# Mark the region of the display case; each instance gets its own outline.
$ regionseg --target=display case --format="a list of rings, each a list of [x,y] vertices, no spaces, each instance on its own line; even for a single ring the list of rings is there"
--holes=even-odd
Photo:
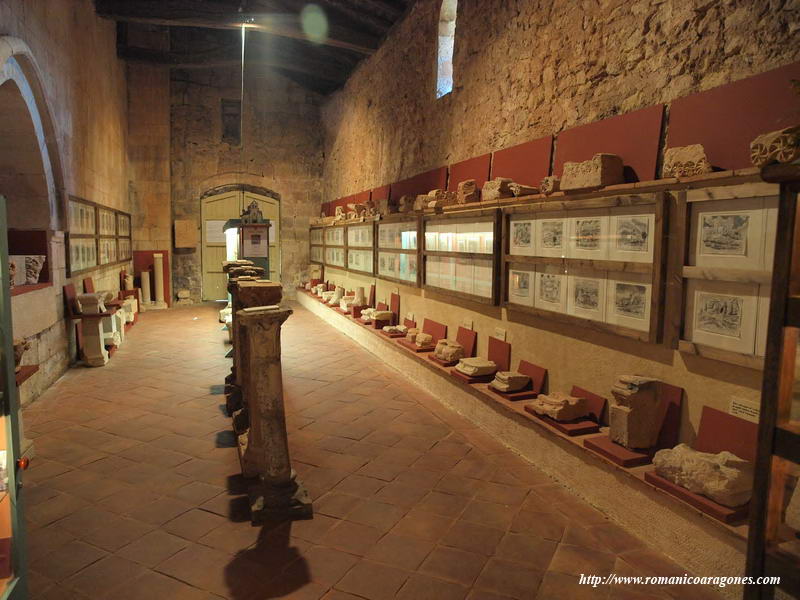
[[[418,287],[421,282],[421,273],[419,268],[421,247],[418,242],[421,225],[421,217],[410,217],[404,215],[386,218],[377,224],[377,276],[382,279],[402,284]]]
[[[132,257],[131,226],[131,216],[127,213],[104,207],[87,200],[71,196],[68,201],[68,229],[66,240],[69,276],[85,273],[100,267],[129,261]]]
[[[494,305],[499,299],[499,270],[500,212],[496,208],[455,213],[451,216],[432,216],[424,218],[424,289],[455,296],[475,302]]]
[[[777,225],[778,185],[766,182],[751,182],[738,184],[691,189],[676,193],[676,208],[672,231],[683,239],[675,239],[675,251],[670,251],[671,258],[669,281],[680,282],[680,289],[675,289],[668,306],[667,327],[671,327],[672,346],[684,352],[754,368],[762,368],[765,351],[770,291]]]
[[[503,304],[511,312],[518,311],[549,319],[655,343],[660,339],[663,296],[666,194],[659,192],[581,200],[540,202],[503,209]]]
[[[374,272],[374,254],[373,250],[374,234],[374,227],[373,223],[365,223],[367,224],[347,225],[347,269],[350,271],[372,275]]]
[[[311,227],[309,234],[310,245],[309,254],[309,258],[311,262],[322,264],[324,261],[324,246],[325,240],[324,233],[324,229],[320,227]]]

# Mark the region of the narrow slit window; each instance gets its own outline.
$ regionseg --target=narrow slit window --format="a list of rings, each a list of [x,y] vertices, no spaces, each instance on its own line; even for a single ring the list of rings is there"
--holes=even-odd
[[[453,62],[457,7],[457,0],[443,0],[441,7],[438,28],[437,86],[436,97],[440,98],[451,92],[453,88]]]

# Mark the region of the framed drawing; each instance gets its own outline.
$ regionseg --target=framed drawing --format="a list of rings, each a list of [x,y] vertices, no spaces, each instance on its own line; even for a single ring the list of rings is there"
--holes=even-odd
[[[638,209],[630,207],[611,209],[609,217],[609,239],[608,256],[609,260],[652,263],[653,258],[655,223],[655,206],[646,206]]]
[[[572,258],[598,260],[606,260],[608,256],[608,226],[609,218],[607,209],[593,210],[573,211],[569,219],[569,241],[567,257]]]
[[[641,331],[650,331],[650,320],[652,285],[647,276],[632,274],[613,273],[609,272],[607,280],[606,301],[606,322]]]
[[[455,290],[467,294],[475,294],[475,266],[474,261],[468,258],[455,258]]]
[[[347,241],[348,246],[361,247],[372,247],[373,243],[373,228],[372,224],[367,224],[369,225],[348,226],[347,230],[348,242]]]
[[[756,284],[698,280],[689,280],[687,287],[685,322],[685,338],[692,342],[743,354],[754,354],[755,348],[756,325],[758,318],[758,288]]]
[[[323,232],[323,228],[311,228],[309,236],[310,240],[310,244],[315,245],[321,245],[324,243]]]
[[[526,306],[534,306],[534,285],[536,274],[534,271],[521,270],[512,268],[509,272],[508,283],[509,283],[508,296],[510,303]]]
[[[769,312],[771,285],[760,285],[758,292],[758,313],[756,325],[755,352],[756,356],[764,357],[766,355],[767,337],[767,331],[769,316]]]
[[[538,265],[536,271],[534,281],[534,293],[533,304],[535,308],[560,313],[567,313],[567,277],[563,270],[553,265]]]
[[[130,224],[130,216],[122,213],[117,213],[117,228],[118,236],[123,237],[130,237],[131,233]]]
[[[373,254],[372,250],[360,250],[349,248],[347,252],[348,269],[360,272],[371,274],[373,273]]]
[[[511,219],[509,223],[509,254],[513,255],[528,256],[536,256],[536,246],[534,238],[535,230],[535,221],[532,219]]]
[[[606,289],[605,273],[594,271],[586,271],[576,270],[567,274],[568,287],[567,304],[568,314],[596,321],[604,321],[605,317]]]
[[[765,254],[766,224],[763,198],[740,198],[739,199],[707,201],[690,203],[691,215],[689,264],[693,266],[761,270],[766,269],[764,262]]]
[[[567,256],[568,237],[567,222],[564,212],[559,213],[543,213],[537,216],[534,222],[534,228],[533,235],[535,246],[535,255],[545,257],[557,257],[562,258]]]
[[[116,216],[113,210],[101,208],[98,209],[99,231],[100,235],[112,236],[116,235]]]
[[[324,248],[321,246],[311,246],[310,251],[310,256],[309,254],[310,261],[319,263],[323,263],[323,254]]]

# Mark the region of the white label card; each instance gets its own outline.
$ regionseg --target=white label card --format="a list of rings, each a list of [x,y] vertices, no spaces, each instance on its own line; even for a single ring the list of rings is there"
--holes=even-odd
[[[760,404],[757,402],[736,397],[731,397],[729,405],[729,414],[755,423],[759,423],[760,411]]]
[[[465,318],[466,319],[463,319],[461,324],[465,329],[472,330],[473,328],[473,321],[474,320]]]
[[[506,341],[506,337],[507,333],[505,329],[501,328],[495,328],[494,331],[494,337],[502,341]]]
[[[409,312],[410,313],[407,313],[405,318],[410,321],[414,321],[414,314]]]

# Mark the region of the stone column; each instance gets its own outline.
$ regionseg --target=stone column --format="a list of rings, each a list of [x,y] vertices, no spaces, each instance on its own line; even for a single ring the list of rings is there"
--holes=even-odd
[[[145,310],[151,306],[152,302],[151,293],[151,289],[150,274],[149,270],[141,271],[141,287],[143,302],[142,310]]]
[[[291,309],[274,306],[261,306],[239,310],[237,318],[243,331],[239,341],[245,345],[243,355],[247,362],[243,366],[244,393],[249,405],[254,409],[251,421],[251,442],[248,446],[248,451],[259,452],[263,467],[259,484],[250,493],[252,520],[257,523],[273,518],[303,519],[312,517],[312,505],[307,492],[297,481],[290,462],[282,386],[280,332],[281,326],[292,313]],[[259,440],[263,447],[258,448]],[[261,439],[254,439],[257,434]]]
[[[105,305],[98,294],[81,294],[76,297],[81,310],[82,355],[86,364],[93,367],[105,366],[109,359],[108,353],[105,348],[105,337],[103,321],[107,316]]]
[[[154,260],[154,283],[155,297],[153,305],[153,308],[158,309],[163,309],[167,307],[164,295],[164,277],[163,254],[159,253],[153,254]]]

